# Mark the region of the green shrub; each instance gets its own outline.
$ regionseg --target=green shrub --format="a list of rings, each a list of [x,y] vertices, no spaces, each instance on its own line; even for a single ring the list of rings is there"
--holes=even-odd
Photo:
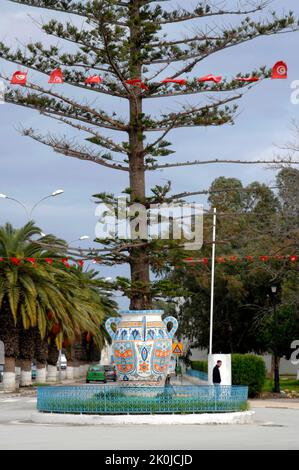
[[[192,369],[208,373],[208,361],[202,360],[200,361],[191,361],[191,367]]]
[[[266,378],[266,367],[264,361],[262,357],[251,354],[232,354],[232,381],[233,385],[247,385],[249,388],[249,397],[254,397],[262,391]]]

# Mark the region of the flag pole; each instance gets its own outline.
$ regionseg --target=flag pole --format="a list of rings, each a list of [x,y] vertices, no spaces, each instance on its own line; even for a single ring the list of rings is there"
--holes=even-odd
[[[213,224],[212,247],[212,255],[211,278],[211,288],[210,311],[210,333],[209,350],[209,354],[212,354],[213,348],[213,327],[214,305],[214,295],[215,273],[215,264],[216,242],[216,232],[217,214],[217,210],[218,209],[214,208],[213,215]]]

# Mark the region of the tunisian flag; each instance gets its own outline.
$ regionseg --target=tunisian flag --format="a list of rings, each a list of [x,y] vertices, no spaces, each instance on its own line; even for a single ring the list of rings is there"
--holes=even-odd
[[[48,83],[53,84],[61,84],[64,82],[63,77],[63,75],[61,69],[56,69],[51,72],[50,77]]]
[[[286,63],[282,61],[278,61],[274,66],[272,70],[272,79],[287,79],[288,68]]]
[[[26,85],[27,81],[27,72],[17,71],[13,74],[13,75],[11,79],[11,84]]]
[[[256,76],[252,76],[254,77],[237,77],[234,79],[242,82],[256,82],[260,80],[260,78]]]
[[[163,82],[160,82],[166,84],[168,83],[172,83],[181,85],[185,85],[187,84],[187,80],[183,79],[175,79],[167,78],[161,81]]]
[[[97,75],[92,75],[94,76],[90,76],[86,78],[85,82],[86,86],[88,84],[94,85],[95,84],[100,84],[102,82],[102,78],[101,77]]]
[[[148,87],[141,79],[137,78],[135,79],[130,79],[125,81],[126,84],[139,87],[142,89],[146,90],[150,89]]]
[[[215,76],[211,74],[198,78],[198,82],[214,81],[212,82],[216,83],[220,83],[222,80],[222,76]]]

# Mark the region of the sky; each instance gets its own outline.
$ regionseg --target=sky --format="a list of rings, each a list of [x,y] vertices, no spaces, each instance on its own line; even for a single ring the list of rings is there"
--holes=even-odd
[[[64,195],[48,199],[35,210],[34,218],[45,233],[54,233],[70,242],[85,234],[94,237],[96,220],[94,203],[91,198],[92,194],[107,191],[119,195],[128,184],[127,173],[114,171],[95,164],[65,157],[55,153],[49,148],[20,135],[19,130],[21,126],[73,135],[69,130],[56,123],[40,116],[37,112],[2,103],[0,107],[0,192],[20,200],[29,207],[41,198],[60,188],[64,189]],[[239,103],[239,113],[235,125],[204,129],[198,128],[178,130],[170,136],[177,154],[172,158],[177,161],[220,158],[241,159],[270,159],[278,150],[276,146],[291,140],[291,121],[298,118],[299,105],[291,104],[291,83],[299,78],[299,58],[298,54],[299,32],[295,33],[261,38],[216,54],[209,58],[194,70],[194,75],[199,76],[211,73],[231,77],[240,72],[246,73],[263,65],[271,68],[278,59],[287,62],[289,69],[289,80],[266,81],[252,88]],[[149,188],[172,179],[173,192],[207,189],[213,180],[219,176],[238,177],[246,185],[253,181],[273,183],[276,171],[260,166],[223,165],[203,165],[152,172],[146,177]],[[47,43],[48,39],[37,27],[36,20],[53,18],[54,13],[15,4],[7,0],[0,0],[0,40],[13,47],[39,40]],[[0,199],[0,225],[8,221],[15,226],[22,226],[26,221],[25,211],[14,202]],[[173,110],[182,100],[169,101],[165,99],[148,101],[146,111],[156,113]],[[299,18],[299,0],[274,0],[270,9],[279,12],[293,10]],[[125,113],[124,103],[118,98],[108,98],[100,96],[100,105],[105,109]],[[9,75],[18,68],[0,59],[0,71]],[[169,34],[180,37],[190,32],[179,24]],[[124,274],[124,270],[103,268],[100,273],[105,276]],[[81,97],[77,89],[63,85],[70,95]],[[196,97],[189,97],[187,103],[198,102]],[[87,240],[80,244],[86,248],[91,245]],[[199,197],[196,201],[206,204],[206,200]],[[233,0],[226,3],[232,5],[237,3]],[[46,83],[45,78],[37,78]],[[183,3],[176,0],[175,5]],[[229,23],[235,19],[228,18]],[[184,7],[189,3],[184,1]]]

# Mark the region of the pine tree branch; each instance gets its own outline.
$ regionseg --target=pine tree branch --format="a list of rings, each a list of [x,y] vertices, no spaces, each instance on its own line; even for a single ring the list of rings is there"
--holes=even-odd
[[[62,62],[52,57],[52,62],[50,62],[47,51],[43,51],[45,55],[42,55],[40,59],[44,57],[44,62],[38,60],[40,56],[34,55],[32,59],[28,58],[28,60],[18,49],[13,55],[4,44],[0,42],[0,58],[12,63],[20,65],[48,76],[54,67],[62,66],[65,67],[71,67],[70,65],[66,65]],[[106,82],[105,85],[111,87],[109,91],[101,85],[94,88],[89,88],[84,84],[86,77],[81,71],[73,71],[64,70],[64,81],[69,85],[89,91],[94,91],[115,97],[123,98],[127,98],[118,88],[117,84],[113,84],[112,82]],[[32,61],[37,61],[39,65],[36,67]]]
[[[176,163],[153,165],[152,167],[148,166],[146,168],[147,171],[152,171],[160,169],[177,167],[198,165],[215,164],[235,164],[252,165],[256,164],[275,165],[298,165],[299,161],[287,159],[275,160],[253,160],[255,161],[247,160],[240,160],[218,159],[212,160],[199,160]]]
[[[207,5],[206,2],[200,2],[196,8],[191,12],[184,9],[176,10],[173,12],[164,12],[162,20],[158,21],[158,24],[162,25],[188,21],[201,18],[205,18],[213,16],[236,15],[247,15],[255,13],[263,10],[269,3],[269,1],[258,1],[256,7],[249,10],[230,10],[216,9],[213,11],[210,6]]]
[[[53,91],[53,89],[46,89],[38,85],[28,82],[27,84],[22,86],[23,89],[29,89],[40,93],[45,96],[41,96],[37,93],[28,96],[28,107],[32,107],[40,111],[44,110],[50,112],[57,114],[57,111],[61,109],[59,101],[65,103],[71,107],[64,110],[62,115],[78,120],[78,110],[80,110],[88,115],[94,116],[94,118],[100,121],[85,121],[95,125],[118,131],[127,131],[127,126],[121,122],[109,117],[106,113],[102,112],[100,113],[89,105],[83,105],[72,99]],[[22,105],[26,105],[26,97],[19,89],[10,94],[6,92],[6,98],[7,102],[11,102]],[[58,102],[54,100],[51,102],[44,99],[46,95],[50,96],[58,100]],[[9,83],[8,77],[0,74],[0,77]],[[34,97],[36,98],[35,106],[29,106],[35,103],[31,102]],[[45,106],[52,105],[52,109],[43,106],[43,100]],[[80,116],[79,120],[84,121],[84,116]]]
[[[190,106],[190,108],[180,112],[172,113],[163,116],[163,119],[159,121],[151,121],[155,124],[152,128],[150,125],[145,126],[145,130],[150,132],[155,131],[168,130],[171,125],[172,129],[189,126],[196,125],[196,121],[191,121],[198,118],[198,125],[205,125],[205,116],[209,124],[213,123],[213,116],[215,124],[222,124],[231,121],[231,113],[236,110],[226,109],[222,112],[218,108],[231,102],[238,100],[244,95],[241,94],[232,96],[219,100],[214,100],[211,104],[197,107],[195,106]],[[215,114],[218,110],[219,114]],[[221,122],[218,122],[219,118]]]
[[[78,130],[92,134],[95,138],[96,142],[92,142],[102,147],[117,153],[125,154],[126,155],[127,153],[125,149],[110,139],[100,134],[90,127],[75,123],[70,120],[63,117],[55,117],[49,113],[45,112],[41,112],[41,114],[68,125]],[[91,139],[86,139],[89,140]],[[121,163],[123,162],[118,162]]]
[[[169,125],[159,138],[157,139],[151,144],[145,147],[143,154],[145,155],[149,154],[156,148],[158,144],[162,142],[169,132],[174,128],[176,121],[176,119],[173,119],[173,122]]]
[[[85,146],[81,146],[71,141],[67,141],[66,138],[59,138],[50,134],[49,133],[47,137],[37,133],[37,132],[30,128],[31,129],[23,129],[22,134],[31,138],[36,141],[52,148],[56,152],[64,155],[82,160],[89,161],[99,164],[106,167],[123,171],[129,171],[128,167],[126,167],[118,163],[113,163],[112,159],[109,163],[110,157],[112,156],[103,154],[96,153],[91,149]],[[109,161],[105,160],[105,157],[109,159]]]
[[[70,0],[9,0],[10,2],[38,8],[76,15],[78,15],[81,17],[85,17],[90,20],[94,19],[93,11],[92,10],[93,2],[89,2],[85,5],[81,2],[77,2]],[[114,1],[113,3],[114,5],[123,7],[127,6],[124,2]],[[98,4],[106,4],[111,5],[111,1],[107,0],[102,0]]]
[[[291,12],[283,18],[278,18],[273,12],[273,21],[255,23],[251,18],[247,18],[238,26],[226,30],[222,29],[222,38],[211,42],[206,40],[206,44],[201,44],[191,43],[188,51],[185,47],[183,51],[177,46],[170,46],[169,50],[161,48],[158,57],[149,55],[149,59],[144,62],[145,65],[165,64],[171,64],[179,61],[181,62],[192,61],[191,64],[186,65],[177,72],[174,77],[181,75],[193,69],[195,65],[207,57],[215,53],[228,48],[248,42],[259,37],[279,34],[283,34],[298,30],[298,23]]]

